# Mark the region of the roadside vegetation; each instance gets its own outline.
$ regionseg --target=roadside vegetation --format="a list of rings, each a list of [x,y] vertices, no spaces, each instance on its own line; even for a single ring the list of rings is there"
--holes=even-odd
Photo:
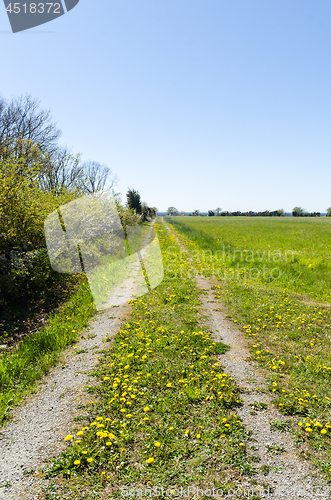
[[[331,395],[330,391],[331,365],[330,333],[331,329],[331,264],[330,260],[331,230],[329,219],[228,219],[175,218],[167,220],[193,257],[195,264],[201,273],[214,279],[215,298],[225,303],[228,309],[229,317],[245,335],[251,350],[251,358],[264,369],[275,404],[280,412],[290,417],[293,434],[298,443],[307,443],[311,449],[303,455],[310,458],[331,480]]]
[[[82,162],[80,156],[72,153],[58,144],[61,132],[53,122],[49,112],[39,108],[39,102],[28,95],[7,102],[0,97],[0,426],[10,417],[10,409],[20,402],[25,395],[33,390],[35,383],[59,360],[60,351],[77,340],[78,333],[87,325],[95,309],[85,273],[73,274],[55,272],[51,267],[46,246],[44,227],[45,217],[61,206],[83,196],[112,189],[116,182],[116,177],[107,166],[91,160]],[[112,192],[123,227],[146,223],[156,214],[156,210],[141,202],[138,191],[128,190],[127,204],[123,204],[119,194]],[[131,191],[135,194],[135,203],[139,202],[137,208],[131,204]]]
[[[248,433],[235,411],[242,403],[235,381],[223,371],[221,356],[229,347],[213,340],[211,332],[205,328],[199,297],[202,292],[195,287],[188,261],[181,261],[181,275],[174,278],[171,262],[173,258],[179,259],[180,247],[162,224],[156,224],[163,255],[165,274],[163,282],[149,294],[131,301],[132,307],[130,317],[124,320],[121,329],[113,339],[109,338],[110,344],[94,373],[98,383],[89,388],[92,400],[82,408],[82,414],[77,420],[80,424],[67,429],[67,449],[45,469],[46,476],[51,479],[45,491],[45,498],[91,499],[96,498],[121,498],[130,490],[133,497],[141,490],[163,487],[177,489],[181,487],[220,488],[224,494],[255,475],[254,457],[247,453]],[[251,498],[261,498],[251,491]],[[159,498],[152,490],[152,498]]]

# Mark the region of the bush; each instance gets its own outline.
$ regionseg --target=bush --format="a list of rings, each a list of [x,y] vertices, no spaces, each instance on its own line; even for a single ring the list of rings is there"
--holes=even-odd
[[[46,249],[42,248],[36,250],[24,252],[22,249],[11,250],[9,256],[10,257],[0,256],[0,306],[13,304],[19,300],[24,302],[43,298],[51,290],[58,285],[63,284],[66,282],[69,276],[55,272],[51,267]]]

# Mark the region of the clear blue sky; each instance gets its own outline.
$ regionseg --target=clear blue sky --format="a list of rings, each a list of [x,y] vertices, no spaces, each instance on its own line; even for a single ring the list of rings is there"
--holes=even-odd
[[[42,108],[49,109],[63,132],[61,143],[82,154],[83,160],[91,159],[108,164],[120,179],[117,190],[125,194],[127,187],[138,189],[143,200],[163,211],[170,205],[186,211],[197,209],[204,211],[218,207],[224,210],[273,210],[281,208],[288,212],[296,205],[323,213],[331,202],[331,0],[169,0],[80,0],[78,6],[57,20],[26,32],[12,34],[4,7],[0,5],[1,78],[0,93],[6,98],[27,93],[40,99]]]

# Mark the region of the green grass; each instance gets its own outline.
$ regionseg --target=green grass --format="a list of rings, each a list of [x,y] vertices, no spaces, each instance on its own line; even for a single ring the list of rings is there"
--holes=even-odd
[[[68,428],[68,447],[45,471],[51,481],[45,489],[45,498],[91,499],[121,497],[121,488],[187,487],[192,486],[221,488],[224,493],[256,472],[253,458],[245,451],[250,434],[236,415],[236,408],[242,403],[236,382],[222,370],[221,356],[229,347],[213,341],[211,332],[204,326],[199,292],[190,276],[190,268],[187,262],[183,263],[181,277],[173,279],[166,250],[170,244],[175,254],[179,257],[179,247],[162,225],[158,225],[158,233],[164,257],[165,277],[162,283],[150,293],[132,302],[132,310],[96,368],[94,375],[99,383],[90,387],[89,392],[94,395],[93,402],[82,409],[81,426]]]
[[[320,218],[320,219],[260,217],[253,218],[241,217],[177,217],[172,219],[166,218],[183,235],[193,244],[197,257],[196,262],[202,270],[211,262],[221,277],[230,279],[233,274],[237,276],[239,270],[240,277],[249,279],[249,272],[253,278],[252,281],[280,288],[285,287],[293,293],[306,294],[313,298],[327,302],[331,300],[331,218]],[[272,276],[281,276],[275,280],[271,278],[272,269],[277,269]],[[258,271],[260,271],[260,277],[256,278]]]
[[[284,432],[289,431],[291,431],[292,427],[291,425],[291,421],[285,420],[286,421],[280,420],[278,421],[276,421],[270,422],[270,429],[274,431]]]
[[[194,262],[201,273],[214,279],[215,298],[220,300],[228,307],[229,317],[245,335],[251,350],[251,357],[265,372],[273,398],[273,402],[283,414],[292,417],[292,424],[297,441],[306,442],[314,449],[313,459],[331,480],[331,471],[324,466],[331,452],[331,395],[330,391],[331,367],[330,331],[331,327],[331,265],[329,252],[331,248],[331,221],[327,218],[323,219],[257,218],[189,218],[168,219],[193,257]],[[280,279],[272,279],[263,276],[263,266],[277,268],[280,272]],[[251,268],[261,271],[259,276],[248,275]],[[180,266],[180,262],[172,258],[174,266]],[[272,259],[278,254],[278,262]]]
[[[88,284],[85,282],[67,302],[62,306],[58,312],[50,317],[48,325],[32,335],[26,337],[10,352],[4,352],[0,358],[0,425],[4,424],[10,417],[12,408],[23,401],[26,396],[35,390],[37,381],[53,366],[59,362],[61,350],[77,341],[79,334],[88,324],[90,319],[95,312],[94,304]]]

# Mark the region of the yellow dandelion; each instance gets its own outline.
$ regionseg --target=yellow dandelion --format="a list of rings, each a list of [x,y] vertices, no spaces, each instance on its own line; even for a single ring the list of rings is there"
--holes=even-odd
[[[75,460],[74,463],[74,465],[80,465],[81,461],[80,463],[80,460]]]
[[[153,457],[149,457],[147,461],[148,464],[150,464],[154,462],[154,458]]]
[[[90,463],[93,462],[93,458],[88,458],[87,461],[88,462]]]
[[[68,435],[65,437],[65,441],[68,441],[74,438],[73,437],[72,435]]]
[[[162,444],[158,441],[154,443],[155,448],[156,447],[160,447],[161,445]]]

